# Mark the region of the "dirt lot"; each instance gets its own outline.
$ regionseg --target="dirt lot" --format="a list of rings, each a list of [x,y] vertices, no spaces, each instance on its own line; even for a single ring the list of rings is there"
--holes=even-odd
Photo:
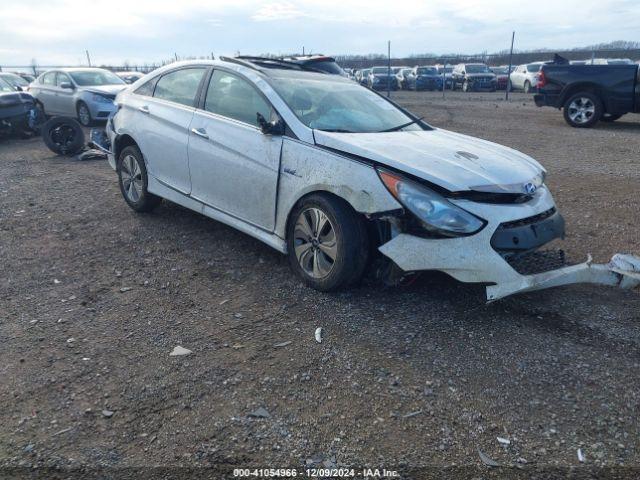
[[[460,284],[439,275],[428,275],[408,288],[362,287],[345,293],[323,294],[302,287],[290,272],[285,258],[252,238],[167,202],[151,215],[139,215],[128,209],[120,195],[114,174],[104,161],[80,162],[52,155],[38,139],[0,142],[0,465],[67,468],[173,466],[299,467],[316,464],[411,470],[410,477],[560,476],[594,472],[636,478],[640,473],[640,293],[587,286],[574,286],[528,294],[485,305],[482,288]],[[395,98],[434,125],[506,144],[538,158],[549,170],[548,182],[569,225],[566,248],[573,257],[590,253],[603,262],[619,250],[640,254],[640,117],[630,116],[592,130],[569,129],[556,110],[535,108],[530,97],[517,94],[506,104],[502,94],[449,94],[395,93]],[[489,470],[480,460],[478,449],[507,468]],[[194,351],[191,356],[169,357],[177,344]],[[249,415],[261,406],[270,414],[266,419]],[[322,344],[313,340],[316,327],[325,329]],[[510,445],[501,445],[496,437],[508,438]]]

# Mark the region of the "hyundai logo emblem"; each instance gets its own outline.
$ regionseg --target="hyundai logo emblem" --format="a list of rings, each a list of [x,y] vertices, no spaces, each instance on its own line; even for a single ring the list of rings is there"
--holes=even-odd
[[[530,182],[525,184],[524,185],[524,190],[527,194],[531,195],[535,193],[537,189],[536,185]]]

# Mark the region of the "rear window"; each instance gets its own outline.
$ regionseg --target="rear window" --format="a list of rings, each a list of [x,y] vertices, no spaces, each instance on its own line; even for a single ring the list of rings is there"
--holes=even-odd
[[[158,98],[189,106],[195,106],[195,99],[199,85],[206,70],[205,68],[186,68],[171,72],[161,77],[157,83],[153,94],[154,98]]]
[[[526,66],[528,72],[532,73],[537,72],[540,70],[541,66],[541,64],[530,64]]]

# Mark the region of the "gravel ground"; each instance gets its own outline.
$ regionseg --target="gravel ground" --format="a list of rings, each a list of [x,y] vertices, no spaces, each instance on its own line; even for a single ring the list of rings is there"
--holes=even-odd
[[[0,372],[0,464],[9,467],[97,468],[176,467],[173,479],[194,471],[222,477],[221,470],[196,470],[200,467],[296,467],[325,465],[399,469],[409,478],[539,478],[566,477],[638,478],[640,474],[640,390],[640,293],[588,286],[572,286],[522,295],[485,305],[481,287],[460,284],[440,274],[425,275],[410,287],[368,286],[342,293],[324,294],[302,287],[290,272],[285,258],[252,238],[168,202],[151,214],[139,215],[127,208],[120,195],[115,175],[104,161],[80,162],[52,155],[38,139],[0,142]],[[393,96],[435,126],[494,140],[534,156],[549,169],[548,181],[568,224],[567,251],[578,258],[589,252],[603,262],[619,250],[639,254],[640,120],[633,115],[589,131],[566,127],[559,111],[535,108],[530,97],[515,93],[508,104],[501,94],[406,93]],[[485,467],[478,451],[501,464],[504,468]],[[193,351],[188,357],[168,355],[178,345]],[[316,327],[323,327],[323,343],[313,340]]]

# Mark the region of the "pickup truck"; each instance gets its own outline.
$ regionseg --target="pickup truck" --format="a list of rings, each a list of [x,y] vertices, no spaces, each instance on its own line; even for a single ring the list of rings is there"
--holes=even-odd
[[[538,92],[533,98],[537,106],[550,106],[563,110],[565,120],[571,127],[586,128],[591,127],[599,121],[613,122],[626,113],[640,113],[640,71],[638,65],[587,65],[553,64],[542,65],[539,75]]]

